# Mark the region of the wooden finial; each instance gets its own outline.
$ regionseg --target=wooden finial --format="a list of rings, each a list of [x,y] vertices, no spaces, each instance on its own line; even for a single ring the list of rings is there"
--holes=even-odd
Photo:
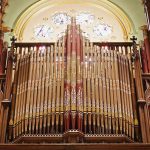
[[[131,39],[130,37],[130,39],[134,44],[136,44],[137,39],[134,35]]]
[[[10,39],[13,45],[15,42],[16,40],[17,42],[17,38],[14,37],[16,36],[12,36],[12,38]]]
[[[134,35],[132,38],[129,39],[133,42],[133,48],[132,61],[136,61],[134,60],[139,59],[139,51],[137,49],[137,44],[136,43],[137,39]]]

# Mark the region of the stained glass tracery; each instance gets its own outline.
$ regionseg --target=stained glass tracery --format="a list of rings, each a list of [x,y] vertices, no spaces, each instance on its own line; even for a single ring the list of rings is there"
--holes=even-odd
[[[53,33],[53,28],[48,26],[48,25],[41,24],[43,25],[39,25],[35,26],[34,31],[34,35],[35,37],[40,39],[41,38],[49,38],[51,33]]]
[[[89,38],[93,36],[94,38],[94,35],[99,38],[104,38],[108,36],[112,33],[112,27],[109,25],[104,23],[100,23],[99,18],[96,18],[96,16],[88,12],[81,12],[76,15],[76,23],[81,25],[83,33],[81,34],[85,37],[89,39]],[[67,27],[67,25],[71,23],[71,15],[65,12],[57,12],[48,19],[49,20],[55,24],[56,26],[53,25],[54,27],[49,26],[53,24],[48,25],[44,24],[38,25],[34,27],[34,37],[37,39],[49,39],[52,34],[54,33],[58,39],[63,36]],[[86,27],[85,29],[85,25],[87,25]],[[99,23],[96,22],[99,21]],[[61,26],[62,25],[64,26]],[[63,30],[60,30],[61,29]],[[95,34],[92,34],[93,33]]]
[[[53,23],[57,25],[63,25],[71,23],[71,17],[66,13],[57,13],[53,15],[52,18]]]
[[[94,25],[93,32],[98,36],[105,37],[111,34],[112,32],[112,27],[106,24],[99,24],[95,26]]]
[[[76,16],[77,25],[78,24],[82,24],[86,25],[90,24],[94,22],[95,16],[87,12],[83,12],[79,14]]]

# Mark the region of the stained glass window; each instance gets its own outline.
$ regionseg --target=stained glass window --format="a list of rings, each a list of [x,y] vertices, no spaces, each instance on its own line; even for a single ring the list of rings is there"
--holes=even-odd
[[[103,36],[101,37],[106,36],[107,36],[111,34],[112,32],[112,27],[108,25],[104,24],[100,24],[95,26],[94,25],[93,32],[98,36]]]
[[[52,28],[47,25],[39,25],[35,27],[34,30],[34,34],[35,38],[39,38],[37,39],[44,38],[49,38],[51,33],[53,33],[53,28]]]
[[[71,18],[68,14],[67,16],[67,13],[57,13],[53,15],[52,20],[56,25],[63,25],[71,23]]]
[[[63,36],[65,35],[65,30],[67,29],[67,25],[70,24],[71,24],[71,16],[69,13],[65,12],[58,12],[54,14],[49,18],[47,18],[45,17],[48,22],[49,20],[49,23],[45,23],[38,25],[37,24],[34,28],[34,36],[33,36],[35,40],[46,40],[53,39],[57,40]],[[87,12],[78,12],[76,16],[76,23],[81,25],[82,33],[83,36],[88,39],[97,38],[106,38],[110,35],[111,35],[113,31],[111,26],[103,22],[101,22],[102,18],[101,20],[91,13]],[[55,26],[53,24],[54,22]],[[54,27],[51,27],[52,26]]]
[[[94,22],[95,16],[87,12],[82,12],[84,13],[81,13],[78,15],[76,17],[77,24],[86,24],[84,25],[90,24]]]

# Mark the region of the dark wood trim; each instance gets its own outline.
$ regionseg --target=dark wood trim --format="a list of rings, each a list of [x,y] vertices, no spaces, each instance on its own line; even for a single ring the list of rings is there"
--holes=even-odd
[[[115,135],[85,135],[84,139],[85,143],[133,143],[135,142],[128,137],[124,135],[117,135],[113,134]]]
[[[0,81],[5,80],[6,80],[6,74],[0,74]]]
[[[150,148],[150,144],[4,144],[0,145],[0,150],[149,150]]]
[[[129,47],[133,46],[133,43],[131,42],[95,42],[92,44],[102,46],[112,46],[110,47],[117,46],[123,46],[124,47],[129,46]],[[53,42],[49,43],[48,42],[34,43],[20,43],[16,42],[14,46],[17,47],[34,47],[35,45],[38,46],[50,46],[55,44]]]
[[[98,42],[95,42],[92,44],[96,45],[101,46],[99,47],[104,46],[115,47],[113,46],[120,47],[118,46],[125,47],[129,47],[127,46],[132,47],[133,45],[133,43],[131,42],[100,42],[102,43]]]
[[[15,48],[20,47],[33,47],[38,46],[36,47],[45,46],[47,47],[48,46],[54,45],[54,43],[42,42],[44,43],[35,43],[37,42],[31,43],[17,43],[17,41],[14,45],[14,47],[17,47]]]
[[[150,73],[143,73],[142,76],[143,79],[146,80],[150,80]]]
[[[41,143],[73,143],[83,143],[81,142],[88,143],[133,143],[135,142],[128,137],[124,135],[106,135],[101,134],[101,135],[96,134],[98,135],[91,134],[91,135],[80,133],[76,135],[74,132],[70,132],[70,134],[67,133],[61,134],[43,135],[23,135],[19,137],[11,143],[13,144],[26,143],[31,144],[36,143],[34,144]],[[74,140],[74,142],[69,142],[67,138],[69,137],[69,139],[72,139],[73,136],[76,140],[76,136],[79,140],[79,136],[82,140],[78,141]]]

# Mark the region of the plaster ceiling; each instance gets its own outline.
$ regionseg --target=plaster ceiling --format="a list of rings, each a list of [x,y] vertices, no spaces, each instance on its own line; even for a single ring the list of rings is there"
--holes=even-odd
[[[112,3],[125,13],[126,15],[130,20],[132,24],[132,34],[138,37],[139,40],[142,39],[142,33],[139,28],[141,26],[147,23],[145,18],[144,11],[143,7],[141,3],[141,0],[96,0],[100,2],[103,1],[107,1]],[[5,14],[4,21],[5,23],[8,27],[13,28],[15,27],[16,23],[19,18],[23,13],[26,10],[32,6],[36,5],[37,2],[44,2],[49,0],[9,0],[9,6],[6,11],[6,16]],[[73,3],[75,4],[81,0],[68,0],[69,3]],[[57,0],[56,3],[61,2],[63,3],[64,0]],[[89,0],[82,0],[82,3],[85,3]],[[6,39],[9,38],[9,33],[6,37]],[[48,1],[50,2],[55,0],[50,0]],[[67,0],[65,0],[66,4],[67,2]],[[92,0],[91,1],[92,3]],[[94,4],[94,1],[93,2]]]

